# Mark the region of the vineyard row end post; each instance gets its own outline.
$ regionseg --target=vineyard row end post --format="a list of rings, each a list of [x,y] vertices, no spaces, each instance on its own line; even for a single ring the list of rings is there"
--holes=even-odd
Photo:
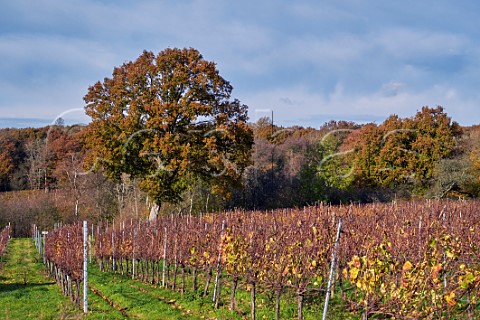
[[[329,279],[327,285],[327,289],[324,308],[323,313],[322,320],[326,320],[326,318],[328,310],[328,306],[331,293],[331,288],[334,276],[336,263],[336,259],[337,251],[340,239],[340,236],[342,224],[342,218],[339,219],[339,220],[336,238],[333,249],[331,265]]]
[[[88,228],[87,221],[83,221],[83,285],[84,283],[83,290],[83,307],[84,313],[88,313]]]

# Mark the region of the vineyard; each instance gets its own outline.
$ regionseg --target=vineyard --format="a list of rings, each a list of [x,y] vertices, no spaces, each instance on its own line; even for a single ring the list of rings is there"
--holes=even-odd
[[[7,245],[10,239],[11,230],[10,225],[7,225],[0,233],[0,256],[1,258],[4,254],[7,247]]]
[[[475,318],[479,317],[480,273],[479,249],[480,239],[480,201],[429,201],[424,202],[404,202],[385,204],[307,207],[302,209],[285,209],[266,212],[236,211],[213,215],[193,216],[162,216],[153,222],[125,221],[95,226],[89,225],[92,257],[102,271],[119,273],[144,282],[184,293],[191,293],[193,297],[209,296],[217,309],[227,304],[229,309],[235,310],[237,290],[250,291],[251,319],[256,317],[258,293],[273,298],[276,318],[279,318],[282,302],[296,300],[297,316],[300,320],[306,305],[321,312],[327,291],[339,296],[352,313],[367,318]],[[45,252],[47,268],[54,275],[66,294],[78,305],[83,271],[83,241],[81,224],[76,224],[58,228],[45,236]],[[336,272],[331,290],[327,289],[332,264]],[[341,218],[342,223],[339,247],[335,246],[337,228]],[[222,288],[227,285],[230,289],[228,298]]]

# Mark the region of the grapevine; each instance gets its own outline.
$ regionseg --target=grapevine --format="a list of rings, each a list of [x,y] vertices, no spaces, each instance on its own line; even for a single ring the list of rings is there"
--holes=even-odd
[[[129,221],[96,226],[94,252],[97,263],[103,271],[120,273],[145,282],[164,286],[184,293],[190,290],[194,296],[215,294],[215,306],[221,304],[221,288],[223,280],[230,282],[229,308],[235,310],[237,288],[242,287],[251,293],[251,318],[256,318],[256,296],[260,291],[274,299],[276,319],[280,316],[281,300],[296,296],[298,318],[302,320],[302,309],[312,296],[325,296],[338,219],[342,219],[342,234],[337,257],[339,274],[334,278],[333,290],[338,290],[350,310],[367,318],[373,315],[398,318],[449,318],[454,314],[474,318],[478,316],[480,289],[480,232],[480,217],[477,213],[480,201],[427,201],[380,204],[331,206],[325,205],[295,209],[282,209],[265,212],[239,210],[218,214],[195,216],[162,215],[152,222]],[[47,236],[50,250],[47,255],[50,262],[73,280],[81,280],[81,257],[74,251],[81,246],[80,225],[72,225],[56,230]],[[193,280],[191,288],[185,288],[185,278],[189,275]],[[198,285],[203,278],[203,289]]]

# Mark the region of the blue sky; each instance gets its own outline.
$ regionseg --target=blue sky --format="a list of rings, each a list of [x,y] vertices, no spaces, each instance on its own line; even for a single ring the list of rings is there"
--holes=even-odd
[[[46,125],[60,115],[68,122],[88,122],[82,113],[83,99],[89,85],[110,76],[114,67],[136,58],[144,50],[158,52],[168,47],[195,47],[206,59],[215,61],[222,76],[231,82],[234,88],[233,96],[249,106],[250,119],[254,121],[274,110],[275,121],[283,125],[318,126],[331,119],[381,123],[388,115],[412,116],[423,106],[444,106],[451,117],[463,125],[480,124],[480,18],[480,2],[473,0],[448,1],[444,0],[400,1],[370,0],[310,1],[306,0],[228,1],[202,0],[194,1],[102,0],[17,0],[2,2],[0,14],[0,127]]]

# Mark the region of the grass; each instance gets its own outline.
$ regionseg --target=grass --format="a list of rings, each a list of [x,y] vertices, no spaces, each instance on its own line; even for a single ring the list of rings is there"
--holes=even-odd
[[[168,295],[169,292],[154,291],[149,285],[143,284],[124,276],[108,273],[104,273],[98,270],[99,269],[91,265],[90,270],[89,281],[92,289],[119,312],[123,313],[124,317],[128,318],[149,319],[200,319],[201,315],[194,316],[189,309],[184,308]]]
[[[9,244],[6,254],[5,254],[0,272],[0,317],[7,319],[44,319],[75,318],[79,313],[71,304],[68,299],[63,297],[54,281],[46,276],[43,265],[38,261],[36,251],[32,240],[28,239],[13,239]]]
[[[0,319],[7,319],[123,319],[122,315],[97,296],[91,294],[89,301],[92,311],[86,316],[70,302],[69,298],[63,296],[59,287],[52,278],[47,276],[44,266],[39,260],[33,241],[29,239],[12,239],[9,244],[7,250],[0,267]]]

